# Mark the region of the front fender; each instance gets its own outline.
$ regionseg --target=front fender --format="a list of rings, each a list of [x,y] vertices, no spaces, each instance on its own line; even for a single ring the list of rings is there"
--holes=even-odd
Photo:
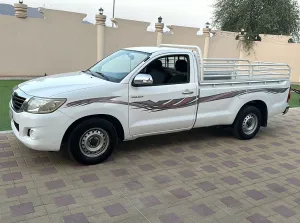
[[[129,135],[128,118],[128,103],[121,101],[114,100],[110,101],[106,101],[101,100],[95,101],[83,102],[83,100],[79,100],[81,101],[73,101],[66,104],[60,109],[61,111],[62,112],[66,114],[70,117],[76,122],[77,120],[91,116],[100,115],[108,115],[113,117],[117,119],[121,124],[123,128],[124,132],[124,138],[127,139],[131,138],[130,133]],[[88,100],[92,100],[90,99],[85,99]],[[108,100],[107,98],[104,100]]]

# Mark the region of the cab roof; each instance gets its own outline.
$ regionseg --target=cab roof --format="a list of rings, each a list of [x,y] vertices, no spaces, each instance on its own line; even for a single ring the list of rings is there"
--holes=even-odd
[[[131,47],[129,48],[124,48],[127,50],[131,50],[144,52],[149,53],[158,53],[156,52],[163,53],[169,52],[172,53],[187,53],[192,52],[191,50],[187,49],[178,48],[164,47]]]

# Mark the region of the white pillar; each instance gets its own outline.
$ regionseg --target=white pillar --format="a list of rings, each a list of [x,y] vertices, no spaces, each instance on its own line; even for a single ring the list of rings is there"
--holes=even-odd
[[[203,34],[205,38],[204,48],[203,53],[203,58],[208,58],[209,51],[210,39],[210,33],[211,29],[209,27],[210,24],[208,23],[206,23],[206,27],[203,30]]]
[[[15,12],[15,16],[18,18],[23,18],[23,19],[27,18],[27,5],[22,3],[24,2],[21,0],[18,2],[20,3],[16,3],[14,4]]]
[[[103,15],[103,10],[102,8],[99,10],[100,14],[97,14],[96,17],[97,36],[97,61],[99,61],[103,59],[105,54],[105,27],[106,17],[107,16]]]
[[[239,34],[240,48],[240,52],[239,59],[243,59],[244,57],[244,51],[243,42],[245,39],[245,35],[244,37],[245,33],[244,29],[243,28]]]
[[[159,17],[158,19],[158,23],[155,24],[155,30],[157,33],[157,46],[161,45],[163,42],[163,33],[164,23],[162,23],[162,17]]]

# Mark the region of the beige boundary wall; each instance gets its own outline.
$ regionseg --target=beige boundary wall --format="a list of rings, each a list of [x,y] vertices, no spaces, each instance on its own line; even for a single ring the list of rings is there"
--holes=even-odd
[[[262,42],[257,42],[254,47],[254,52],[249,55],[245,55],[244,58],[252,61],[259,61],[285,63],[289,64],[291,68],[292,72],[291,77],[291,81],[295,83],[300,83],[300,65],[299,61],[300,57],[300,44],[294,43],[287,43],[288,40],[283,42],[280,41],[282,37],[276,37],[269,40],[262,40]]]
[[[70,71],[74,71],[88,66],[96,61],[96,30],[94,25],[81,23],[86,15],[75,13],[42,9],[45,19],[31,18],[22,19],[11,16],[0,15],[0,76],[41,76],[46,73],[51,74]]]
[[[249,55],[241,52],[238,39],[236,40],[237,33],[218,31],[211,31],[208,26],[202,29],[203,35],[197,35],[201,29],[188,27],[176,26],[166,26],[171,30],[168,32],[163,32],[164,25],[161,21],[155,24],[155,32],[146,31],[151,23],[121,19],[114,19],[114,27],[105,26],[106,16],[101,14],[96,16],[96,24],[86,24],[82,22],[86,14],[46,9],[42,8],[40,12],[44,15],[44,19],[32,18],[27,18],[26,11],[26,5],[22,4],[15,4],[16,16],[10,16],[0,15],[0,77],[42,76],[46,73],[48,75],[59,73],[82,70],[87,68],[102,58],[123,47],[144,46],[154,46],[161,43],[173,44],[196,45],[201,47],[203,54],[213,58],[236,58],[272,62],[282,62],[290,64],[292,71],[291,81],[296,82],[300,82],[300,65],[297,60],[300,55],[300,44],[292,44],[288,43],[289,36],[278,36],[262,35],[262,41],[255,44],[254,51]]]

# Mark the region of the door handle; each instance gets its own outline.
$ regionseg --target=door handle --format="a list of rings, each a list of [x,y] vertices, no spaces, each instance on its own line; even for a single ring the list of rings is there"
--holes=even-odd
[[[131,98],[143,98],[143,96],[139,95],[141,96],[131,96]]]
[[[193,94],[195,92],[188,90],[184,90],[186,91],[182,92],[183,95]]]

